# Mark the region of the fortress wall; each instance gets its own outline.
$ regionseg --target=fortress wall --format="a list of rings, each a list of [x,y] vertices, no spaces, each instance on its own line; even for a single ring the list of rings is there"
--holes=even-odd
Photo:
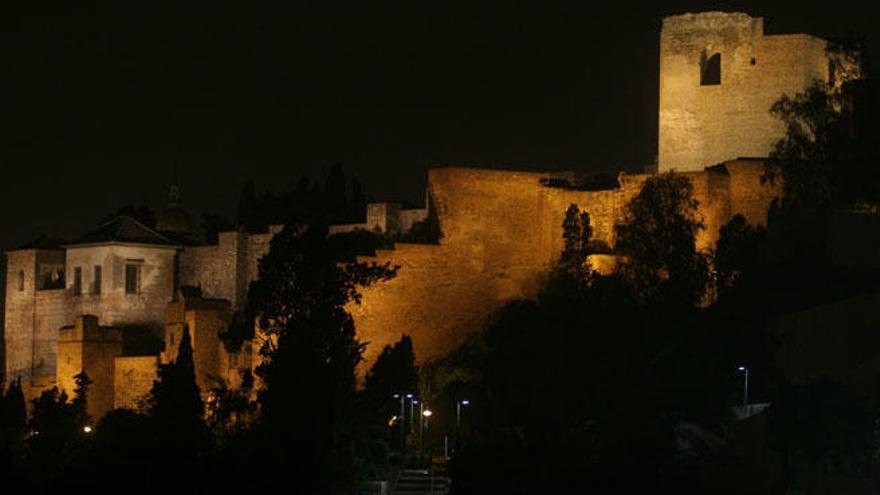
[[[751,225],[760,226],[766,226],[768,209],[774,198],[782,196],[782,184],[778,181],[774,184],[762,183],[761,178],[764,171],[764,162],[757,160],[738,160],[724,164],[730,176],[730,187],[731,217],[736,214],[742,214]]]
[[[222,257],[221,250],[219,245],[186,247],[180,254],[179,286],[199,287],[204,294],[209,294],[213,297],[218,297],[222,291],[220,280],[212,276],[220,266]]]
[[[562,225],[566,209],[573,203],[590,213],[595,237],[614,245],[614,224],[621,222],[625,205],[637,194],[650,175],[620,174],[618,190],[586,191],[546,187],[540,183],[546,174],[458,168],[443,168],[429,171],[429,186],[443,236],[439,245],[397,244],[394,250],[382,250],[374,257],[364,257],[362,261],[389,262],[400,267],[396,279],[363,290],[363,304],[350,306],[360,340],[368,344],[360,371],[365,372],[384,346],[396,342],[404,332],[412,336],[417,360],[422,363],[441,357],[464,341],[470,333],[484,326],[492,313],[510,300],[535,297],[563,246]],[[702,250],[713,249],[720,228],[739,210],[751,218],[764,217],[774,189],[760,186],[760,162],[741,161],[731,165],[731,173],[724,169],[687,173],[694,186],[694,196],[699,203],[698,215],[707,227],[698,234],[697,247]],[[607,273],[617,265],[616,257],[594,258],[598,268]],[[748,194],[738,197],[742,188],[748,188]]]
[[[384,346],[397,341],[403,332],[412,336],[418,361],[423,362],[443,356],[462,342],[472,332],[484,326],[490,314],[510,300],[535,297],[545,279],[548,270],[562,250],[562,225],[566,209],[572,202],[590,212],[597,237],[611,243],[621,205],[637,192],[645,177],[629,176],[629,186],[619,190],[581,191],[545,187],[539,182],[546,174],[458,168],[448,168],[429,171],[429,185],[443,236],[440,245],[397,244],[394,250],[379,251],[375,257],[363,261],[389,262],[400,266],[396,279],[365,289],[362,304],[351,306],[359,338],[368,343],[361,372],[366,370]]]
[[[199,287],[205,297],[225,299],[237,305],[241,298],[242,259],[247,256],[248,242],[247,234],[233,231],[220,233],[218,237],[218,244],[213,246],[188,247],[182,252],[180,267],[180,286],[188,286]]]
[[[246,276],[244,279],[242,295],[242,306],[246,301],[247,289],[250,282],[254,281],[258,278],[259,268],[259,260],[269,252],[272,238],[276,234],[281,231],[282,226],[271,226],[269,233],[250,235],[249,240],[247,255],[245,262],[246,265],[245,270]]]
[[[227,327],[229,323],[229,317],[228,310],[216,310],[196,309],[186,311],[186,320],[191,333],[193,349],[193,357],[196,373],[196,382],[203,393],[207,393],[210,389],[220,386],[218,379],[228,380],[227,371],[222,365],[223,343],[218,337],[219,332]]]
[[[793,95],[804,90],[814,79],[827,81],[828,63],[823,40],[803,34],[763,36],[763,19],[740,14],[712,12],[664,18],[661,34],[660,66],[659,170],[698,171],[705,167],[742,157],[767,157],[773,145],[784,133],[784,127],[768,113],[770,108],[783,94]],[[721,85],[700,85],[702,61],[716,53],[721,54]]]
[[[33,342],[36,281],[36,250],[22,250],[7,253],[7,269],[6,285],[4,346],[5,358],[5,375],[7,382],[20,377],[26,378],[30,376],[33,352]],[[19,291],[20,273],[23,280],[23,285]]]
[[[486,275],[474,260],[460,257],[452,258],[442,246],[431,245],[397,244],[395,251],[380,251],[375,258],[366,258],[361,261],[391,262],[400,267],[397,278],[366,288],[360,305],[352,303],[348,307],[355,321],[358,339],[368,344],[364,354],[365,361],[361,371],[365,372],[385,346],[394,343],[405,333],[412,336],[417,359],[422,362],[443,356],[465,339],[467,335],[484,324],[489,310],[496,307],[495,293],[505,280],[502,274],[494,278]]]
[[[58,351],[58,333],[60,328],[70,323],[73,317],[68,307],[66,294],[64,289],[37,291],[35,300],[36,308],[34,320],[36,328],[33,346],[34,366],[33,370],[36,377],[41,375],[54,377],[56,373],[56,366]]]
[[[114,361],[122,352],[122,333],[117,329],[98,326],[97,318],[91,316],[77,317],[75,326],[62,328],[59,333],[59,345],[56,381],[58,387],[66,392],[69,398],[74,397],[76,385],[74,377],[83,370],[93,382],[90,387],[88,401],[88,413],[95,422],[114,406]]]
[[[158,372],[159,360],[158,356],[136,356],[134,357],[117,357],[114,361],[114,408],[123,408],[138,410],[142,400],[148,396]]]
[[[400,231],[404,233],[408,232],[413,226],[415,224],[424,220],[428,217],[428,212],[427,208],[422,208],[418,209],[408,209],[400,211]]]

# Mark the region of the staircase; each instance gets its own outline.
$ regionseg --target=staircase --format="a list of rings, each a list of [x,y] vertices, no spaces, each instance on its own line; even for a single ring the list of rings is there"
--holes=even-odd
[[[399,474],[392,491],[393,495],[444,495],[448,493],[449,478],[443,473],[439,473],[433,470],[403,469]]]

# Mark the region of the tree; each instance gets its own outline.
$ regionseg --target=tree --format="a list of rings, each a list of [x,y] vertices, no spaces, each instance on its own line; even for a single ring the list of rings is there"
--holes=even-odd
[[[775,144],[765,168],[764,180],[782,180],[786,207],[825,208],[832,205],[876,204],[880,198],[880,173],[877,166],[880,159],[876,137],[878,130],[876,86],[863,79],[864,71],[862,51],[859,47],[831,43],[827,49],[831,67],[829,82],[816,81],[803,92],[793,96],[785,95],[771,107],[770,113],[784,124],[786,134]]]
[[[185,466],[192,470],[209,445],[204,418],[204,407],[196,381],[191,340],[189,329],[185,325],[175,361],[160,366],[158,373],[158,380],[154,380],[148,401],[150,415],[155,426],[161,449],[170,451],[164,466],[169,469],[176,465]]]
[[[705,257],[696,250],[696,235],[705,226],[697,217],[698,202],[693,197],[693,185],[687,177],[670,172],[648,178],[640,191],[625,207],[623,222],[615,226],[617,237],[616,249],[627,258],[622,268],[622,274],[633,286],[643,302],[671,307],[693,308],[703,297],[708,277],[708,267]]]
[[[771,107],[771,114],[784,123],[786,130],[785,136],[776,142],[770,156],[771,160],[765,163],[765,180],[774,181],[778,176],[782,181],[785,198],[789,206],[825,207],[832,203],[836,194],[834,180],[835,168],[843,164],[837,163],[842,157],[834,156],[835,150],[840,148],[843,138],[840,112],[832,105],[831,96],[825,87],[818,81],[805,91],[794,96],[785,95]]]
[[[250,287],[248,298],[248,313],[256,319],[262,342],[260,353],[263,361],[256,370],[264,385],[258,396],[261,412],[260,425],[268,448],[261,453],[277,477],[272,482],[280,485],[294,483],[314,491],[326,491],[333,480],[343,483],[351,479],[351,417],[355,392],[355,367],[361,358],[362,346],[356,339],[353,319],[346,309],[347,303],[360,301],[359,288],[392,278],[397,270],[389,266],[352,262],[340,263],[327,245],[327,227],[313,225],[303,229],[288,226],[272,239],[269,253],[259,261],[259,277]]]
[[[26,417],[25,402],[19,379],[12,382],[4,394],[0,387],[0,472],[7,476],[2,480],[6,486],[15,486],[13,474],[21,459],[25,437]]]
[[[764,229],[749,225],[742,215],[738,214],[720,229],[720,236],[714,252],[713,263],[716,275],[715,280],[718,290],[722,293],[729,290],[738,283],[741,277],[753,275],[758,266],[758,257],[760,245],[764,235]]]
[[[250,180],[243,184],[239,201],[237,218],[238,224],[249,231],[254,232],[264,227],[261,223],[259,208],[257,203],[256,192],[254,181]]]
[[[415,364],[415,355],[413,350],[411,337],[403,335],[399,341],[393,345],[386,345],[365,378],[365,384],[363,392],[367,409],[365,413],[369,415],[374,425],[383,425],[387,423],[389,417],[399,415],[399,401],[392,398],[396,394],[402,394],[411,393],[418,397],[418,370]]]
[[[77,424],[85,427],[90,421],[90,417],[87,410],[88,392],[90,386],[93,382],[84,370],[73,377],[76,385],[74,392],[74,397],[71,403],[72,409],[75,416]]]
[[[588,212],[579,210],[577,204],[571,204],[567,210],[562,224],[564,245],[560,259],[559,268],[566,274],[580,283],[589,279],[590,271],[588,259],[590,242],[592,235],[592,228]]]
[[[83,429],[86,425],[87,416],[84,412],[86,404],[86,396],[74,396],[76,403],[69,401],[67,394],[55,387],[42,392],[40,396],[32,401],[32,415],[28,424],[29,436],[27,443],[27,462],[31,480],[35,485],[37,493],[43,491],[55,481],[60,480],[67,461],[72,458],[88,434]],[[88,378],[80,372],[77,390],[86,393]]]
[[[219,237],[219,233],[229,231],[235,230],[235,226],[223,216],[215,214],[203,214],[202,219],[202,229],[204,233],[204,240],[209,244],[217,244]]]
[[[812,472],[858,477],[869,475],[872,460],[877,448],[876,411],[871,408],[867,400],[846,384],[824,377],[804,384],[785,383],[770,407],[768,420],[769,440],[773,446],[785,455],[790,470],[796,469],[799,464]],[[788,475],[797,475],[791,471]]]
[[[346,193],[346,183],[342,165],[338,163],[331,167],[325,182],[323,193],[324,201],[322,210],[327,214],[329,219],[336,220],[347,213],[348,201]]]
[[[351,195],[349,203],[349,213],[347,221],[356,223],[365,221],[367,200],[363,192],[363,189],[361,183],[357,178],[353,178],[351,182]]]

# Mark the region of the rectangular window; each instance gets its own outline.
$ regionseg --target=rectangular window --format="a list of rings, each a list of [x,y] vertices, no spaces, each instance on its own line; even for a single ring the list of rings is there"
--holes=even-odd
[[[102,290],[102,266],[97,264],[94,268],[93,284],[92,289],[92,293],[95,295],[100,295]]]
[[[74,274],[73,291],[75,295],[82,295],[82,267],[74,267]]]
[[[126,294],[136,294],[140,293],[141,273],[141,264],[137,263],[127,263],[125,267],[125,288]]]
[[[704,52],[701,58],[701,85],[704,86],[721,85],[721,53],[716,53],[707,58],[706,52]]]

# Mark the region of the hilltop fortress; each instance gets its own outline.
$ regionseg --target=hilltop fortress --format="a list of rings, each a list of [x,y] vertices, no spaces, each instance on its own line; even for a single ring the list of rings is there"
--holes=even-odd
[[[88,408],[95,419],[112,407],[136,407],[152,386],[158,365],[173,358],[185,326],[192,334],[198,384],[204,392],[222,382],[236,387],[244,370],[253,369],[258,343],[246,343],[237,354],[227,352],[216,335],[244,305],[248,283],[257,277],[257,264],[280,225],[258,234],[236,231],[220,233],[217,244],[199,244],[194,225],[181,206],[178,192],[174,190],[155,230],[122,216],[62,247],[33,244],[8,252],[5,323],[5,380],[20,379],[29,397],[54,384],[72,393],[74,375],[84,369],[94,381]],[[332,226],[331,232],[345,232],[360,228],[399,236],[426,218],[436,222],[443,236],[436,244],[399,243],[364,260],[391,263],[400,267],[397,278],[365,290],[362,303],[351,307],[359,338],[366,343],[365,365],[370,365],[385,345],[394,342],[404,333],[412,336],[418,361],[425,362],[442,356],[483,325],[492,312],[513,299],[534,297],[562,248],[562,222],[566,208],[573,203],[590,213],[596,238],[614,249],[614,225],[621,220],[623,207],[651,174],[619,174],[614,183],[600,184],[573,173],[533,173],[463,168],[436,168],[429,171],[425,208],[407,209],[392,203],[369,204],[365,224]],[[693,182],[700,216],[707,228],[699,234],[698,249],[712,249],[720,227],[738,213],[757,226],[765,223],[768,208],[779,188],[762,183],[763,161],[784,131],[767,111],[783,94],[795,95],[817,80],[836,85],[833,64],[823,40],[807,35],[764,35],[762,19],[738,13],[713,12],[664,18],[660,46],[659,153],[655,171],[681,171]],[[614,270],[614,255],[593,255],[593,265],[601,271]]]

